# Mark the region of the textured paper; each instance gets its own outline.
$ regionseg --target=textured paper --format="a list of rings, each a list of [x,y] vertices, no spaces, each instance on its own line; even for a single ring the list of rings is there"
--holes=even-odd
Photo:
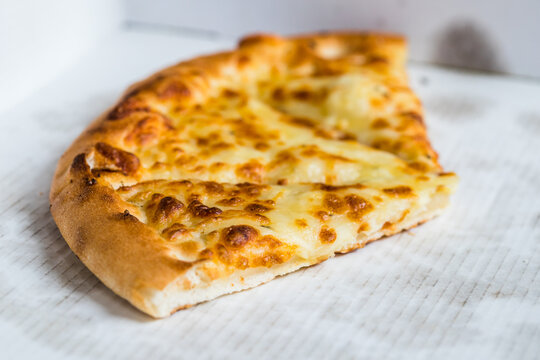
[[[428,132],[446,169],[458,172],[462,181],[444,216],[412,230],[369,245],[365,248],[281,278],[251,290],[234,294],[185,310],[163,320],[153,320],[113,294],[86,269],[65,244],[48,211],[48,189],[58,157],[89,122],[115,101],[127,85],[170,63],[198,54],[233,46],[231,42],[134,31],[115,34],[44,89],[39,90],[21,104],[0,115],[0,267],[0,358],[27,358],[54,359],[151,359],[155,358],[212,359],[222,358],[255,359],[297,358],[316,359],[538,359],[540,349],[540,83],[516,78],[481,75],[410,64],[411,83],[425,104]]]

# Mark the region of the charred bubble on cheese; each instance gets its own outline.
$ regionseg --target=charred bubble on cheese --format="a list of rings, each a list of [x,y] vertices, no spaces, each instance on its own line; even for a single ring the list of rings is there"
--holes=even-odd
[[[244,269],[250,267],[268,267],[285,262],[290,259],[294,251],[294,246],[287,245],[272,235],[261,235],[258,230],[248,225],[235,225],[223,229],[220,234],[219,241],[214,247],[214,252],[218,259],[225,264],[234,266],[236,268]]]
[[[217,203],[218,205],[230,207],[235,207],[245,202],[245,200],[239,197],[235,196],[236,197],[232,197],[220,200]]]
[[[239,248],[245,246],[248,242],[253,240],[259,235],[258,231],[254,228],[250,226],[246,225],[234,225],[236,226],[231,226],[222,230],[221,235],[221,239],[224,244],[228,247],[235,248]]]
[[[140,165],[140,162],[137,156],[127,151],[121,150],[103,142],[98,142],[95,146],[94,163],[93,170],[117,171],[121,172],[125,175],[133,175],[138,169]]]
[[[332,243],[336,240],[337,236],[336,232],[334,229],[323,226],[320,231],[319,234],[319,239],[321,243],[323,243],[327,244]]]
[[[235,186],[236,188],[229,193],[230,195],[235,196],[239,195],[240,194],[249,197],[255,197],[260,196],[263,190],[269,189],[268,185],[257,184],[246,182],[242,183],[240,183]]]
[[[210,181],[206,181],[208,182],[202,182],[202,184],[208,194],[223,194],[225,190],[223,185],[216,182]]]
[[[384,188],[383,191],[386,194],[395,197],[408,197],[413,195],[414,193],[412,188],[408,186],[400,185],[402,186],[398,186],[390,188]]]
[[[173,218],[179,215],[184,208],[184,204],[180,201],[175,198],[170,196],[166,196],[161,199],[158,204],[154,213],[153,218],[153,223],[163,223],[169,219]]]
[[[245,207],[245,210],[251,213],[263,213],[272,210],[272,208],[268,206],[260,204],[261,203],[251,203]]]
[[[193,216],[199,218],[203,218],[214,217],[219,215],[223,212],[220,208],[214,207],[209,207],[197,200],[192,200],[188,206],[188,212]]]
[[[295,219],[295,225],[300,228],[307,228],[308,226],[308,224],[305,219]]]

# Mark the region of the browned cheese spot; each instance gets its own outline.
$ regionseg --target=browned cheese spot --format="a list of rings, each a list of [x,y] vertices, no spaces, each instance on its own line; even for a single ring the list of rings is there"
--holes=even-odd
[[[288,180],[286,179],[278,179],[277,182],[277,184],[283,186],[288,184]]]
[[[190,235],[190,230],[187,229],[185,225],[177,223],[174,223],[174,224],[167,228],[162,231],[162,235],[167,239],[171,241],[176,241],[185,239],[186,237]]]
[[[328,212],[324,211],[317,211],[315,214],[315,215],[319,220],[323,222],[327,221],[330,217],[330,214]]]
[[[220,194],[224,193],[224,186],[218,183],[210,181],[206,182],[201,183],[204,187],[207,193],[212,194]]]
[[[359,183],[358,184],[344,185],[339,185],[335,186],[322,183],[314,183],[313,186],[314,190],[319,190],[332,192],[335,191],[350,189],[363,189],[366,187],[365,186]]]
[[[393,230],[394,226],[394,224],[390,222],[385,222],[382,227],[381,229],[384,230],[388,231],[389,230]]]
[[[345,202],[338,196],[332,193],[329,193],[324,196],[323,204],[330,212],[339,214],[344,212],[345,210]]]
[[[210,259],[214,254],[212,250],[210,249],[205,249],[199,253],[199,260],[203,260]]]
[[[403,221],[405,218],[410,212],[409,210],[405,210],[402,214],[399,220],[397,221],[399,222]]]
[[[321,102],[325,100],[328,95],[328,89],[324,88],[319,89],[302,88],[291,91],[291,94],[294,99],[300,101]]]
[[[262,191],[269,188],[269,186],[265,185],[256,184],[245,182],[246,183],[242,183],[236,184],[237,190],[235,190],[231,191],[231,195],[234,196],[241,194],[245,196],[252,197],[256,197],[261,195]]]
[[[162,86],[158,91],[158,95],[160,99],[181,98],[186,98],[191,96],[191,91],[184,83],[177,81],[170,81]]]
[[[188,207],[188,211],[195,217],[204,218],[210,217],[214,217],[220,215],[222,212],[222,210],[216,207],[209,207],[203,204],[200,201],[196,200],[191,201],[191,202]]]
[[[376,139],[371,142],[371,146],[376,149],[388,151],[394,150],[392,148],[392,144],[389,140],[385,139]]]
[[[329,243],[333,243],[336,239],[337,236],[335,230],[331,228],[325,226],[323,227],[322,227],[319,233],[319,240],[323,243],[327,244]]]
[[[237,91],[230,89],[224,89],[222,93],[223,96],[227,98],[235,98],[240,96],[240,95]]]
[[[244,246],[249,242],[254,240],[259,235],[258,231],[254,228],[250,226],[246,225],[236,225],[228,227],[222,230],[221,235],[221,239],[224,244],[228,247],[233,248],[240,248]]]
[[[343,156],[339,155],[332,154],[321,150],[318,146],[314,145],[310,145],[305,148],[301,153],[303,156],[310,157],[317,157],[320,159],[327,161],[333,161],[352,162],[351,160]]]
[[[388,59],[382,55],[372,54],[370,55],[369,55],[366,61],[366,65],[381,64],[386,64],[388,63]]]
[[[298,158],[294,156],[291,152],[287,150],[283,150],[278,153],[272,161],[268,164],[268,169],[272,169],[276,168],[285,164],[289,164],[291,165],[295,164],[299,162]]]
[[[310,128],[312,128],[316,126],[316,122],[313,120],[308,118],[302,117],[292,117],[289,119],[290,123],[291,123],[295,125]]]
[[[368,223],[362,223],[361,225],[360,223],[359,229],[358,227],[357,233],[359,233],[367,231],[371,228],[370,227]]]
[[[296,99],[302,101],[307,101],[313,98],[315,96],[314,95],[310,90],[306,89],[300,89],[292,92],[292,96]]]
[[[197,162],[197,158],[195,156],[191,155],[181,155],[175,160],[175,164],[179,166],[193,165]]]
[[[151,110],[149,106],[143,101],[137,99],[133,97],[129,97],[131,98],[127,98],[121,102],[108,114],[107,119],[110,120],[118,120],[128,116],[129,115],[136,112],[150,112]]]
[[[232,256],[225,246],[221,244],[217,244],[215,248],[215,251],[218,258],[223,262],[227,264],[230,264],[232,261]]]
[[[336,129],[327,129],[319,128],[315,130],[315,135],[317,136],[325,139],[336,140],[346,141],[357,140],[357,137],[353,134],[352,133]]]
[[[251,213],[261,213],[266,212],[272,210],[272,208],[256,203],[252,203],[248,205],[243,209]]]
[[[262,181],[264,173],[264,166],[256,161],[250,161],[250,162],[237,166],[236,173],[238,176],[253,182],[259,183]]]
[[[383,192],[388,195],[396,197],[408,197],[412,195],[413,194],[413,190],[408,186],[398,186],[396,187],[383,189]]]
[[[354,194],[345,196],[345,200],[350,210],[347,215],[351,220],[358,220],[362,218],[364,214],[372,210],[373,206],[369,202],[363,198]]]
[[[153,223],[162,223],[169,219],[174,217],[178,215],[184,207],[184,204],[180,201],[172,197],[168,196],[162,198],[159,202],[155,212],[153,216]]]
[[[415,170],[423,172],[427,172],[428,171],[428,167],[425,163],[419,162],[410,162],[412,163],[408,163],[408,167],[409,167]]]
[[[191,181],[187,180],[177,180],[179,181],[175,181],[171,182],[171,185],[177,186],[184,187],[187,189],[191,189],[193,187],[193,183]]]
[[[303,219],[296,219],[295,221],[295,225],[301,228],[306,228],[308,226],[307,222]]]
[[[239,269],[244,269],[248,268],[249,264],[249,259],[241,255],[240,255],[236,257],[236,262],[235,260],[234,266]]]
[[[265,132],[261,127],[254,124],[243,118],[238,118],[230,121],[232,128],[237,139],[243,139],[256,142],[259,141],[264,141],[270,138],[275,138],[277,135],[273,133]]]
[[[270,149],[270,145],[268,143],[264,142],[258,142],[255,144],[255,148],[260,151],[265,151],[269,149]]]
[[[275,237],[271,235],[266,235],[256,240],[257,244],[268,248],[273,249],[277,248],[283,245],[283,244],[280,240]]]
[[[253,265],[256,266],[270,267],[284,262],[288,256],[286,256],[282,254],[269,254],[254,259],[253,261]]]
[[[417,122],[423,126],[424,125],[424,121],[422,115],[418,113],[413,111],[408,111],[410,112],[404,112],[400,114],[403,116],[403,117],[411,119]]]
[[[177,245],[177,247],[183,252],[181,253],[187,254],[191,256],[196,255],[198,254],[202,244],[198,243],[200,242],[187,240],[188,241],[184,241]]]
[[[249,56],[245,55],[240,55],[242,56],[239,56],[237,61],[238,65],[243,66],[244,66],[250,63],[251,62],[251,58]]]
[[[285,92],[283,88],[279,87],[275,89],[274,89],[271,96],[272,96],[273,100],[280,102],[284,100],[285,100]]]
[[[232,207],[237,206],[243,203],[244,201],[245,200],[239,197],[230,197],[232,198],[224,199],[223,199],[217,202],[218,205]]]
[[[373,129],[383,129],[389,127],[390,125],[386,119],[381,118],[377,118],[372,122],[371,127]]]
[[[211,172],[216,172],[221,171],[225,166],[226,168],[226,164],[222,162],[215,162],[210,165],[209,170]]]
[[[121,171],[125,175],[132,175],[137,171],[140,165],[138,157],[133,154],[113,147],[103,142],[98,142],[95,146],[96,151],[104,158],[102,163],[97,156],[95,160],[96,164],[96,170]]]
[[[170,120],[160,117],[156,115],[152,115],[144,118],[136,123],[132,130],[124,139],[128,142],[133,142],[138,145],[144,146],[156,141],[159,137],[162,132],[173,128],[170,124]]]
[[[255,221],[261,225],[267,226],[270,225],[271,222],[269,218],[263,215],[259,214],[250,214],[250,217],[254,219]]]

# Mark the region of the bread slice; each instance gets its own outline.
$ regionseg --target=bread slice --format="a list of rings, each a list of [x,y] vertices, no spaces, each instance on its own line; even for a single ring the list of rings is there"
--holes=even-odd
[[[411,228],[441,213],[458,181],[454,173],[443,172],[426,134],[420,102],[408,87],[404,69],[405,41],[399,36],[364,33],[331,33],[290,38],[262,35],[245,38],[233,52],[206,56],[172,66],[131,87],[115,107],[98,119],[81,135],[60,159],[50,192],[51,211],[66,241],[77,255],[108,287],[143,311],[155,317],[165,317],[174,311],[233,292],[255,286],[276,277],[322,261],[337,253],[348,252],[377,239]]]

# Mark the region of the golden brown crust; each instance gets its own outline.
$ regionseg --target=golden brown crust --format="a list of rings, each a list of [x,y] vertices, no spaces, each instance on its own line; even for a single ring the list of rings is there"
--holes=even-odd
[[[226,277],[237,269],[248,270],[258,267],[270,267],[294,261],[301,266],[319,261],[294,260],[296,247],[272,235],[262,234],[260,230],[271,223],[267,216],[275,209],[277,196],[261,199],[262,194],[273,191],[267,184],[282,186],[297,182],[293,177],[279,177],[285,163],[298,164],[304,159],[318,159],[328,170],[356,162],[346,156],[333,154],[317,146],[293,146],[279,153],[273,162],[265,163],[255,157],[230,169],[223,160],[205,164],[198,161],[239,146],[249,146],[263,154],[281,141],[279,130],[264,131],[240,118],[226,122],[235,137],[233,142],[217,132],[200,136],[182,132],[182,137],[192,139],[196,144],[167,142],[162,140],[176,137],[185,129],[173,119],[186,113],[195,114],[217,98],[244,105],[249,99],[241,85],[256,84],[261,88],[260,98],[283,111],[283,120],[293,129],[327,141],[360,142],[392,153],[403,160],[391,160],[406,173],[419,174],[440,172],[437,157],[427,138],[420,104],[408,88],[404,71],[405,45],[403,38],[392,35],[350,32],[308,35],[287,39],[270,35],[257,35],[244,38],[235,51],[201,57],[169,67],[130,87],[117,104],[94,122],[71,146],[59,161],[50,191],[51,212],[66,241],[75,253],[106,285],[141,309],[155,316],[164,315],[149,305],[148,298],[165,289],[189,271],[205,263],[219,264],[201,269],[210,280]],[[361,128],[339,129],[320,122],[316,114],[310,119],[289,112],[288,105],[319,103],[328,97],[328,90],[288,86],[298,79],[329,79],[351,73],[377,80],[395,95],[396,109],[391,118],[374,117],[363,132]],[[322,184],[315,184],[313,189],[324,193],[320,207],[312,211],[320,229],[316,233],[321,244],[333,244],[340,235],[326,223],[332,214],[342,214],[364,231],[370,227],[361,222],[374,208],[373,201],[353,192],[366,190],[361,183],[342,185],[335,175],[327,175]],[[237,185],[226,186],[212,181],[193,183],[186,181],[175,183],[184,198],[151,191],[153,185],[149,183],[131,194],[128,186],[155,179],[181,180],[187,178],[220,179],[226,173]],[[404,201],[417,195],[406,185],[396,184],[381,190],[379,195]],[[221,231],[206,234],[204,247],[193,234],[196,229],[210,228],[217,222],[227,222],[241,216],[244,223],[223,227]],[[295,227],[301,230],[309,228],[307,219],[297,219]],[[380,106],[383,96],[371,99],[373,110]],[[185,149],[190,146],[205,150],[195,156]],[[182,167],[190,176],[173,175],[176,167]],[[184,288],[189,289],[196,285],[185,279]],[[384,228],[385,234],[401,230]],[[350,244],[351,250],[364,243]],[[257,252],[266,249],[263,255]]]

